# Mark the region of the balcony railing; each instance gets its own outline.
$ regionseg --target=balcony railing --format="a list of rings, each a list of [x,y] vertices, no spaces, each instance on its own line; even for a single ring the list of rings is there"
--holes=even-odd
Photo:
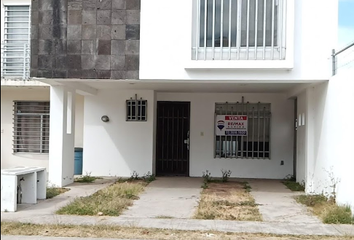
[[[30,49],[29,44],[6,43],[2,42],[1,45],[1,79],[9,79],[24,80],[28,80],[30,76]]]
[[[334,48],[332,51],[332,75],[336,75],[339,72],[345,69],[353,69],[354,67],[354,40],[353,42],[349,44],[345,47],[340,50],[336,51]]]

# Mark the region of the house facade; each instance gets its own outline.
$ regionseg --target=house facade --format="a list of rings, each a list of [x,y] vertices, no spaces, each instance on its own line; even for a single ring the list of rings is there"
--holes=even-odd
[[[331,76],[331,51],[336,46],[337,16],[337,1],[243,0],[189,0],[173,1],[151,0],[71,0],[65,1],[34,0],[21,2],[21,6],[30,6],[30,76],[29,81],[2,80],[2,145],[2,167],[12,167],[18,165],[39,165],[48,168],[50,182],[59,186],[70,184],[74,178],[74,147],[83,147],[83,172],[98,176],[116,176],[129,177],[135,170],[140,176],[149,172],[158,175],[200,177],[207,169],[214,176],[221,176],[223,170],[232,170],[232,177],[278,179],[294,175],[298,182],[304,182],[308,193],[332,193],[334,182],[339,202],[354,205],[354,191],[349,187],[352,179],[348,169],[353,169],[352,157],[346,150],[350,149],[353,131],[347,111],[353,103],[353,76],[350,72]],[[35,127],[41,128],[39,144],[29,148],[36,141],[22,140],[26,125],[10,120],[24,118],[26,122],[30,121],[27,105],[39,114]],[[8,11],[12,1],[2,2],[2,11]],[[321,4],[321,11],[312,12]],[[39,105],[32,101],[43,101]],[[6,21],[1,26],[7,28]],[[9,129],[15,125],[14,132]]]

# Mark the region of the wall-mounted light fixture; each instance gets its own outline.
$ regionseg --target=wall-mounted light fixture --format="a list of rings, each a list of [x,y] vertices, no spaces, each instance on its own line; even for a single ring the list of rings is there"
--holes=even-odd
[[[105,115],[101,117],[101,120],[104,122],[109,122],[109,117],[106,115]]]

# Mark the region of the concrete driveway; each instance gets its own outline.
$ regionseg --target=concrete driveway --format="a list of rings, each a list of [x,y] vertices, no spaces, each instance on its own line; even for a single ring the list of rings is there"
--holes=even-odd
[[[263,221],[270,222],[310,223],[322,223],[319,219],[311,213],[309,211],[303,204],[299,204],[295,201],[294,197],[301,194],[304,194],[304,192],[294,192],[288,189],[280,180],[258,179],[247,179],[247,181],[252,188],[251,194],[254,198],[258,206],[259,210],[263,217]]]
[[[193,216],[195,209],[198,205],[201,191],[201,187],[203,180],[202,178],[170,177],[158,177],[156,181],[151,182],[146,188],[144,193],[140,195],[140,199],[134,202],[134,205],[131,207],[120,216],[124,217],[145,218],[167,217],[176,218],[190,218]]]

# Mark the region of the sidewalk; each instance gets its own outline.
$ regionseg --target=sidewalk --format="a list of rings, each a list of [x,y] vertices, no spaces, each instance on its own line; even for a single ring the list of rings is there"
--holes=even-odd
[[[83,240],[81,239],[90,240],[114,240],[111,238],[86,238],[60,237],[52,237],[34,236],[1,236],[1,240],[50,240],[54,239],[57,240]],[[128,239],[131,240],[142,240],[140,239]],[[113,239],[116,240],[126,240],[124,239]]]

